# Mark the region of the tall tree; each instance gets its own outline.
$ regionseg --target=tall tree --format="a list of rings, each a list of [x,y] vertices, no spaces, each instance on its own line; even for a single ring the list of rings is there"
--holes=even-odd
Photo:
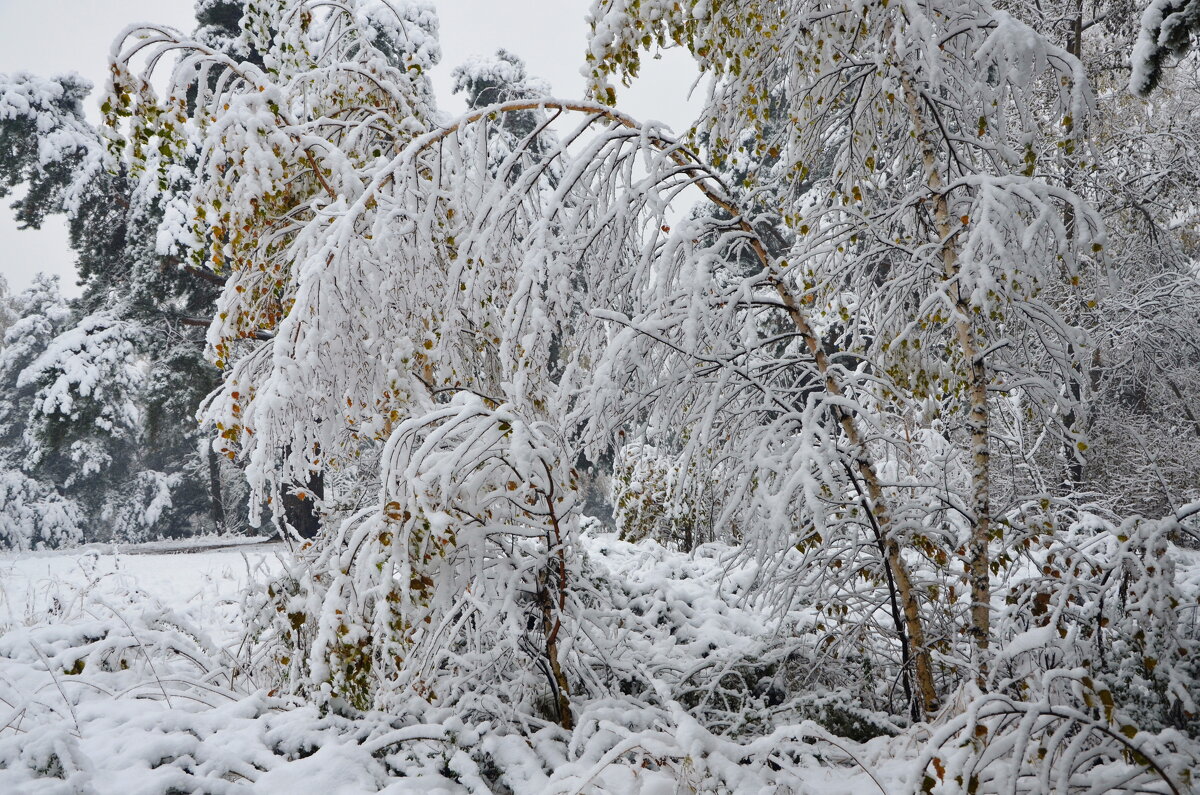
[[[49,452],[62,463],[54,477],[90,490],[85,502],[96,507],[93,535],[184,535],[200,531],[224,530],[239,524],[245,500],[231,465],[212,451],[198,451],[205,437],[194,417],[201,400],[217,385],[218,372],[205,360],[203,330],[222,280],[209,270],[192,266],[179,257],[190,241],[179,222],[180,208],[175,197],[192,180],[186,167],[158,176],[150,183],[105,160],[102,138],[85,120],[81,103],[91,88],[75,77],[46,80],[30,75],[5,76],[5,104],[0,113],[0,191],[23,185],[26,193],[14,205],[19,221],[36,227],[50,213],[65,213],[83,290],[73,309],[78,339],[93,340],[92,330],[107,323],[129,330],[125,337],[142,376],[130,398],[136,403],[139,429],[112,460],[121,462],[120,472],[101,482],[82,478],[83,467],[65,452],[99,445],[97,434],[112,432],[92,425],[92,414],[81,406],[98,398],[93,393],[77,394],[74,412],[59,416]],[[198,3],[199,39],[254,61],[239,27],[243,3],[222,1]],[[124,526],[132,515],[110,505],[118,493],[141,492],[155,520],[139,530]]]

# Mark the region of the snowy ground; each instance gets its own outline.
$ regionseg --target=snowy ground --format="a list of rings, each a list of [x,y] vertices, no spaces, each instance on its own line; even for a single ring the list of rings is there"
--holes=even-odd
[[[185,735],[197,742],[235,724],[234,713],[247,714],[244,695],[203,674],[221,669],[218,651],[238,636],[239,600],[250,575],[275,570],[280,546],[237,539],[161,543],[119,548],[100,546],[65,551],[0,555],[0,754],[0,793],[108,793],[219,792],[231,777],[224,771],[213,786],[201,785],[185,771],[197,761],[179,743]],[[211,692],[209,703],[199,704],[190,691]],[[161,656],[166,647],[182,653]]]
[[[212,608],[237,602],[250,570],[268,569],[282,545],[237,539],[163,542],[121,547],[98,545],[59,552],[23,553],[0,553],[0,635],[12,628],[43,622],[55,609],[66,610],[64,602],[78,599],[81,589],[88,587],[112,593],[138,590],[177,610],[191,613],[211,630],[220,629],[209,621]]]
[[[566,745],[553,726],[530,738],[482,735],[447,711],[427,710],[417,722],[381,715],[353,721],[282,700],[264,686],[230,676],[230,648],[241,638],[240,599],[247,580],[279,569],[280,544],[197,545],[185,542],[118,549],[100,547],[62,552],[0,554],[0,793],[311,793],[428,792],[451,793],[674,793],[681,779],[700,785],[692,765],[656,764],[655,747],[692,743],[698,748],[714,738],[696,726],[666,728],[632,737],[609,706],[598,708],[589,743],[570,760],[558,759]],[[762,629],[758,619],[722,603],[742,587],[737,578],[724,578],[719,562],[611,541],[595,546],[610,573],[628,582],[635,600],[654,590],[676,609],[702,608],[708,622],[697,631],[727,644],[730,625],[752,633]],[[879,790],[856,764],[828,766],[815,761],[780,784],[747,777],[732,789],[739,792],[853,793]],[[490,788],[474,760],[481,749],[510,768],[508,789]],[[894,781],[904,773],[891,759],[879,759]],[[680,638],[681,648],[701,642],[700,636]]]
[[[678,792],[797,793],[907,793],[921,742],[913,737],[881,737],[861,745],[833,737],[804,720],[742,745],[710,734],[682,712],[638,726],[622,702],[596,704],[579,716],[582,728],[572,740],[552,725],[525,737],[490,733],[485,725],[466,725],[452,711],[415,707],[409,716],[373,714],[353,721],[282,699],[269,687],[232,672],[241,635],[240,602],[247,581],[279,570],[279,543],[183,542],[114,549],[100,547],[56,553],[0,554],[0,793],[373,793],[605,793],[665,795]],[[730,648],[764,633],[763,619],[738,598],[753,572],[729,572],[714,553],[685,556],[654,545],[630,545],[608,537],[588,540],[589,554],[632,601],[649,607],[637,654],[648,666],[692,656],[692,646]],[[1200,589],[1200,553],[1182,552],[1179,557],[1182,581]],[[749,754],[778,760],[779,765],[746,769],[736,761]],[[772,749],[798,741],[811,752],[772,757]],[[481,770],[481,757],[502,765],[504,786],[496,789],[496,770]]]

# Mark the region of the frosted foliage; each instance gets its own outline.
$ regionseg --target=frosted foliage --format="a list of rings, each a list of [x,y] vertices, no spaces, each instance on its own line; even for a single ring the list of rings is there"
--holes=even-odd
[[[139,332],[131,325],[104,313],[87,317],[51,340],[44,350],[19,373],[17,387],[36,387],[31,414],[30,460],[37,461],[42,455],[37,435],[45,424],[78,420],[85,416],[104,435],[118,437],[136,434],[140,423],[134,395],[144,376],[135,361],[136,351],[133,336]],[[90,475],[105,465],[83,447],[71,451],[82,476]]]
[[[22,437],[29,425],[31,405],[28,399],[28,390],[18,390],[17,383],[23,370],[41,354],[52,339],[66,327],[71,317],[70,309],[59,291],[57,279],[39,274],[30,288],[6,301],[11,308],[12,320],[5,332],[0,350],[0,379],[6,388],[0,399],[0,432],[7,443],[4,459],[9,466],[19,468],[25,453]]]
[[[383,707],[410,690],[423,693],[436,689],[439,700],[471,702],[487,695],[478,691],[477,671],[503,669],[513,686],[508,695],[533,711],[546,679],[525,661],[536,660],[548,634],[574,636],[578,628],[564,623],[563,580],[575,574],[573,558],[578,517],[570,476],[557,461],[552,429],[523,422],[506,406],[488,410],[477,398],[462,396],[440,412],[402,424],[385,450],[384,515],[351,518],[338,529],[333,544],[315,569],[333,565],[346,574],[333,577],[323,595],[322,615],[339,609],[345,617],[339,627],[322,620],[313,643],[316,661],[311,675],[354,702],[371,695]],[[486,643],[466,633],[466,615],[488,628]],[[376,584],[364,590],[364,572],[381,572]],[[571,664],[580,652],[565,653],[553,663]],[[368,680],[360,662],[363,653],[371,654]],[[365,649],[357,644],[362,637],[379,639]],[[357,615],[368,619],[359,627]]]
[[[162,532],[162,520],[173,506],[173,491],[184,482],[182,473],[167,474],[139,468],[137,446],[143,435],[141,407],[145,396],[146,364],[138,347],[146,334],[144,327],[104,311],[77,318],[62,299],[53,280],[43,278],[13,302],[20,317],[8,330],[0,357],[0,377],[6,387],[0,406],[0,429],[6,442],[2,461],[10,478],[3,515],[16,528],[5,541],[19,549],[113,539],[142,540]]]
[[[453,90],[466,92],[468,104],[475,108],[511,100],[549,95],[549,84],[542,79],[528,76],[524,62],[517,56],[501,48],[494,56],[474,55],[453,70]]]
[[[49,342],[70,320],[70,312],[58,289],[57,279],[38,275],[31,287],[17,296],[4,299],[11,308],[13,319],[5,333],[0,351],[0,379],[7,388],[0,402],[0,433],[5,442],[0,468],[0,547],[24,550],[70,545],[79,542],[83,532],[83,512],[74,502],[62,496],[54,485],[35,479],[24,472],[22,435],[28,430],[29,405],[15,385],[23,369],[41,353]]]
[[[424,70],[436,65],[441,59],[441,50],[438,35],[438,20],[435,3],[430,0],[369,0],[356,4],[356,15],[361,26],[374,32],[373,44],[393,59],[393,65],[406,69],[416,66]]]
[[[11,125],[28,128],[35,135],[29,139],[36,142],[36,151],[22,152],[20,146],[15,146],[4,155],[24,160],[23,167],[13,174],[13,179],[28,179],[35,199],[50,199],[69,214],[79,212],[87,182],[104,168],[104,154],[94,130],[83,118],[82,102],[93,86],[76,74],[52,78],[46,78],[23,72],[10,74],[0,73],[0,130]],[[29,197],[23,202],[18,202],[18,219],[26,223],[38,223],[49,208],[27,207]],[[70,178],[60,185],[58,176],[69,164],[72,169]],[[53,196],[39,196],[43,185],[49,185]],[[5,195],[16,182],[6,185],[0,184],[0,196]]]
[[[129,478],[105,495],[105,501],[98,514],[105,527],[110,529],[103,539],[107,540],[136,543],[149,540],[159,535],[162,529],[160,521],[172,507],[173,492],[182,482],[184,474],[177,472],[169,474],[151,470],[145,470],[131,474]]]
[[[69,546],[80,542],[84,532],[84,515],[73,501],[58,494],[53,487],[30,478],[16,470],[4,469],[0,471],[0,547],[19,550],[26,550]]]
[[[686,473],[680,471],[678,462],[650,445],[633,443],[622,447],[613,465],[610,499],[615,508],[614,521],[621,539],[633,541],[650,538],[666,545],[674,545],[686,550],[705,540],[714,540],[718,533],[713,521],[722,497],[720,471],[714,471],[709,478],[699,477],[694,471]],[[734,537],[740,536],[740,527],[721,527],[723,536]],[[707,462],[691,464],[693,470]]]
[[[1135,94],[1146,95],[1157,86],[1170,59],[1179,59],[1186,55],[1191,46],[1193,37],[1200,28],[1200,4],[1192,0],[1149,0],[1140,18],[1140,30],[1130,58],[1132,67],[1129,79],[1129,87]]]
[[[758,285],[761,321],[738,328],[745,355],[711,342],[732,325],[705,332],[701,349],[676,330],[699,326],[696,300],[655,307],[679,312],[679,321],[632,324],[645,337],[656,334],[697,361],[708,354],[763,398],[758,428],[746,428],[747,407],[706,386],[704,400],[656,401],[651,428],[677,428],[681,417],[695,417],[680,450],[730,461],[731,496],[722,515],[762,528],[747,544],[763,554],[798,542],[826,574],[811,581],[822,606],[831,585],[857,590],[840,572],[874,568],[870,539],[894,576],[893,612],[918,649],[930,623],[967,623],[980,642],[973,665],[986,666],[989,610],[964,613],[954,597],[968,586],[977,605],[988,599],[993,560],[1003,567],[1016,561],[1003,550],[992,550],[992,465],[1008,453],[993,440],[1007,409],[995,397],[1008,393],[1037,432],[1080,443],[1078,357],[1089,341],[1065,310],[1074,273],[1092,266],[1106,239],[1099,216],[1056,178],[1059,153],[1082,147],[1077,131],[1094,106],[1079,59],[1014,16],[983,2],[901,3],[901,11],[873,3],[632,3],[615,0],[593,4],[589,75],[597,96],[613,102],[616,78],[636,76],[641,51],[674,42],[689,49],[709,76],[709,100],[692,136],[717,166],[739,177],[730,206],[749,211],[737,233],[759,236],[759,248],[739,261]],[[672,278],[663,299],[708,280],[732,280],[740,269],[728,266],[697,275],[658,268],[654,276]],[[909,585],[952,595],[946,613],[917,620]],[[932,660],[918,651],[915,674],[928,706],[935,703]],[[630,373],[665,371],[640,364],[655,355],[648,342],[618,370],[621,386]],[[969,573],[956,584],[941,575],[954,559]],[[805,378],[780,349],[810,368]],[[661,381],[645,392],[666,393]]]
[[[391,698],[399,683],[423,690],[415,665],[396,670],[396,659],[440,659],[442,646],[425,648],[424,624],[457,621],[460,609],[477,599],[503,607],[506,626],[521,627],[528,613],[552,647],[565,597],[557,594],[577,514],[555,417],[547,411],[543,372],[558,310],[546,308],[541,286],[559,280],[517,259],[504,271],[481,268],[484,257],[502,263],[510,249],[493,249],[482,233],[471,239],[476,206],[457,207],[453,197],[475,181],[493,183],[483,135],[471,130],[446,143],[455,153],[479,150],[460,167],[428,148],[435,115],[424,71],[436,54],[426,40],[428,7],[397,3],[391,42],[409,68],[397,68],[393,55],[375,47],[381,18],[371,6],[311,12],[299,2],[283,12],[304,23],[276,34],[264,58],[277,76],[197,50],[174,73],[191,77],[193,66],[228,70],[211,96],[202,91],[198,108],[230,107],[193,123],[206,129],[198,148],[202,176],[192,194],[193,228],[211,246],[196,253],[227,279],[209,339],[214,356],[228,369],[224,385],[203,411],[221,434],[218,449],[246,461],[255,504],[307,479],[309,471],[350,467],[364,453],[381,456],[380,495],[374,507],[350,517],[329,540],[317,569],[338,559],[347,576],[313,584],[324,593],[312,664],[313,679],[330,681],[334,694],[356,704]],[[137,46],[172,46],[173,34],[158,31]],[[267,225],[277,228],[268,238],[226,232]],[[292,220],[280,230],[271,219],[281,210]],[[512,209],[526,225],[529,210],[518,200]],[[324,502],[340,500],[333,477]],[[280,28],[250,19],[250,31]],[[470,600],[450,596],[470,582]],[[455,634],[438,633],[438,644],[455,643]],[[349,283],[370,286],[362,292],[342,289]],[[542,595],[514,602],[522,590]],[[509,331],[523,314],[529,325]]]
[[[230,55],[241,60],[253,57],[253,49],[239,27],[245,7],[243,0],[196,0],[194,6],[197,28],[194,35],[197,41],[207,46]]]
[[[31,287],[11,300],[12,312],[16,317],[5,331],[3,349],[0,353],[0,365],[6,371],[17,370],[11,374],[16,376],[24,366],[42,352],[49,341],[65,324],[71,314],[70,309],[60,291],[57,277],[49,277],[39,274]]]

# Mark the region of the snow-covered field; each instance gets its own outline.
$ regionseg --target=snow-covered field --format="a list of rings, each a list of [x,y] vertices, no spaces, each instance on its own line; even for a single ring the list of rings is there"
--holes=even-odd
[[[162,543],[115,549],[101,546],[67,551],[0,555],[0,763],[0,792],[102,793],[223,791],[223,778],[207,781],[203,770],[206,754],[228,757],[216,767],[228,767],[236,754],[237,740],[210,742],[219,735],[235,738],[238,719],[265,707],[261,698],[245,699],[245,687],[221,679],[221,651],[239,635],[239,601],[249,577],[275,569],[279,544],[251,544],[241,541]],[[198,778],[184,771],[190,766],[200,774]]]
[[[14,628],[42,622],[56,611],[69,610],[68,602],[77,602],[85,591],[114,594],[140,592],[191,617],[216,632],[223,623],[218,616],[237,601],[251,571],[269,569],[281,545],[232,540],[198,543],[194,540],[154,543],[128,547],[100,545],[57,552],[25,553],[0,552],[0,635]]]

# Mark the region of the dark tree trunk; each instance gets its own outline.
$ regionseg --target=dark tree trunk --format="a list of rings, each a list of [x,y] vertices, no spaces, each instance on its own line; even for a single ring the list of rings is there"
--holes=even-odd
[[[297,484],[298,488],[291,490],[297,493],[288,493],[283,496],[284,517],[287,524],[291,526],[300,537],[306,539],[314,538],[320,530],[320,518],[316,510],[318,502],[324,495],[324,479],[322,473],[313,471],[310,475],[307,484]]]
[[[209,476],[211,517],[215,528],[218,533],[223,533],[226,529],[226,521],[223,500],[223,495],[220,477],[219,464],[216,452],[210,449],[208,453],[208,464]]]

